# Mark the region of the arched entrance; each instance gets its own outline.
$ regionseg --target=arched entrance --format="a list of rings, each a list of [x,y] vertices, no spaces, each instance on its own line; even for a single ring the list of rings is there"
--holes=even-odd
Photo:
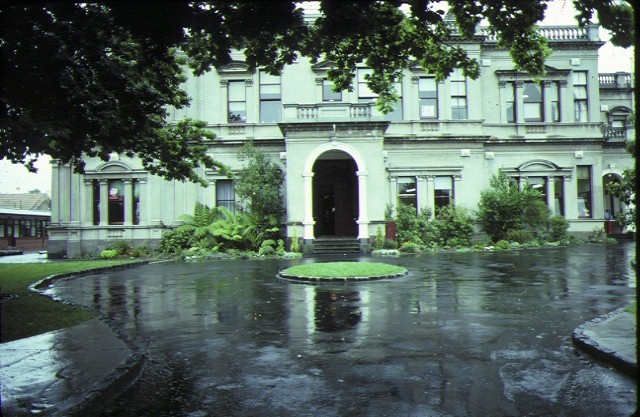
[[[610,216],[612,218],[623,211],[622,203],[617,198],[612,195],[607,191],[610,184],[621,184],[621,178],[617,175],[612,173],[608,173],[603,176],[603,187],[605,191],[604,196],[604,203],[605,217],[607,220]]]
[[[367,172],[364,160],[358,151],[353,147],[347,144],[339,142],[329,142],[321,145],[312,150],[307,157],[302,175],[304,183],[304,217],[303,221],[304,233],[303,237],[304,245],[313,245],[317,233],[347,233],[347,236],[353,236],[355,228],[361,249],[366,251],[369,239],[369,223],[367,211]],[[332,221],[326,221],[316,230],[316,216],[323,215],[331,208],[331,197],[333,197],[333,206],[337,212],[337,218]],[[327,195],[327,203],[322,202]],[[331,223],[335,229],[331,231]],[[314,181],[317,175],[319,181]]]
[[[328,236],[343,237],[356,237],[358,233],[357,221],[359,216],[357,166],[350,154],[337,150],[332,150],[324,153],[318,157],[313,166],[313,217],[315,222],[314,233],[315,238]]]

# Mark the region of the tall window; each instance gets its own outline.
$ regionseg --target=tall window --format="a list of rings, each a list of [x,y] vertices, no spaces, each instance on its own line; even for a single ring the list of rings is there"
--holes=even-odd
[[[434,205],[437,213],[439,208],[445,207],[453,203],[453,178],[450,176],[439,176],[434,178]]]
[[[230,212],[235,212],[235,193],[232,180],[216,180],[216,207],[223,207],[227,208]]]
[[[576,122],[588,122],[588,100],[587,77],[587,71],[574,71],[573,74],[574,109],[575,119]]]
[[[461,69],[455,68],[450,78],[452,119],[457,120],[468,119],[467,102],[466,79],[463,74]]]
[[[551,110],[550,121],[556,122],[560,122],[560,92],[559,94],[560,86],[560,82],[551,82],[545,91],[547,92],[548,96],[551,106]]]
[[[547,201],[547,177],[528,177],[526,180],[527,182],[532,188],[540,193],[540,198],[546,205]]]
[[[536,122],[543,121],[543,101],[541,88],[539,84],[535,82],[524,82],[523,101],[524,118],[525,122]]]
[[[124,182],[121,180],[109,180],[108,185],[108,221],[110,225],[115,225],[124,224],[124,201],[125,197],[124,192]]]
[[[368,77],[372,74],[373,70],[366,68],[360,68],[357,70],[358,92],[358,98],[359,102],[369,102],[378,97],[378,94],[372,91],[367,84]]]
[[[342,101],[342,92],[334,92],[333,89],[334,85],[332,81],[328,80],[322,80],[322,89],[323,101],[328,102]]]
[[[420,115],[420,119],[438,118],[437,86],[435,78],[431,77],[427,78],[423,77],[418,80]]]
[[[577,166],[577,176],[578,218],[589,218],[593,217],[592,208],[592,197],[591,174],[591,166]]]
[[[505,85],[505,89],[506,105],[505,109],[506,113],[506,119],[508,123],[514,123],[516,119],[516,113],[515,90],[515,82],[507,82]]]
[[[93,225],[99,225],[100,219],[100,184],[99,180],[92,180],[93,198]]]
[[[242,123],[246,122],[246,92],[245,81],[228,81],[228,123]]]
[[[140,224],[140,185],[137,179],[132,181],[133,192],[132,209],[133,213],[132,214],[133,224],[136,225]]]
[[[416,181],[415,177],[400,177],[397,179],[398,195],[398,204],[402,204],[409,205],[417,209],[417,204]]]
[[[553,177],[554,185],[554,200],[553,215],[564,215],[564,182],[563,177]]]
[[[281,91],[280,76],[269,75],[266,71],[260,71],[260,123],[271,123],[281,121]]]

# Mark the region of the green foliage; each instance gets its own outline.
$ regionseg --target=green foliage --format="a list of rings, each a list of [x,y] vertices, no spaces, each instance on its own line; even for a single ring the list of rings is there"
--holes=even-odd
[[[554,242],[560,241],[567,238],[568,234],[569,222],[562,216],[558,215],[550,216],[549,223],[549,227],[550,231],[549,236],[550,240]]]
[[[407,1],[344,2],[320,1],[321,16],[308,24],[297,0],[286,1],[208,2],[164,2],[154,5],[152,14],[146,2],[69,3],[65,2],[9,2],[0,12],[0,50],[3,79],[1,90],[4,117],[0,137],[0,157],[24,164],[34,172],[34,155],[47,154],[82,171],[84,154],[108,160],[111,152],[140,156],[147,170],[170,179],[202,181],[193,168],[200,167],[224,169],[206,153],[206,142],[213,138],[203,122],[184,120],[175,125],[167,124],[167,108],[184,108],[190,101],[183,89],[183,67],[189,66],[196,76],[231,63],[233,50],[243,51],[250,71],[261,66],[274,75],[303,55],[315,63],[322,60],[333,63],[327,74],[337,90],[352,90],[356,66],[363,63],[374,71],[366,81],[372,91],[379,94],[378,107],[385,112],[392,110],[400,96],[394,85],[402,72],[415,66],[417,60],[424,70],[442,80],[455,68],[462,68],[466,76],[477,78],[480,66],[457,41],[475,37],[475,29],[482,19],[487,20],[501,47],[508,48],[517,68],[536,76],[543,74],[548,47],[535,26],[545,15],[546,0],[449,2],[451,20],[445,21],[445,13],[423,2]],[[613,43],[626,47],[634,43],[633,7],[626,1],[574,0],[581,26],[587,25],[595,13],[602,26],[611,32]]]
[[[504,250],[511,249],[511,244],[509,241],[505,240],[499,240],[494,247],[498,250]]]
[[[421,251],[420,245],[414,242],[405,242],[400,246],[398,250],[403,253],[420,253]]]
[[[616,221],[623,226],[629,226],[637,224],[636,199],[637,186],[636,167],[624,170],[622,174],[622,178],[620,182],[609,182],[606,187],[605,191],[616,198],[627,207],[623,213],[616,213]],[[629,141],[627,148],[628,152],[635,155],[636,149],[635,141]]]
[[[251,215],[253,224],[260,228],[269,228],[279,224],[285,212],[284,199],[281,192],[284,181],[284,174],[282,168],[270,159],[269,155],[251,144],[247,142],[238,154],[238,158],[242,161],[246,161],[246,166],[235,175],[235,193],[245,204],[246,211]]]
[[[405,204],[399,204],[397,209],[396,220],[396,237],[399,245],[401,245],[406,242],[414,242],[419,245],[423,243],[423,234],[429,234],[430,211],[426,209],[421,210],[419,214],[416,213],[416,210],[413,206]]]
[[[383,249],[391,250],[394,250],[398,248],[398,242],[392,239],[386,239],[384,240]]]
[[[101,259],[109,260],[117,258],[119,255],[118,251],[115,249],[106,249],[101,251],[100,256]]]
[[[424,246],[429,250],[435,250],[439,247],[452,247],[469,246],[473,231],[473,218],[464,210],[450,205],[439,210],[435,219],[431,219],[431,213],[429,209],[422,209],[417,215],[414,206],[400,204],[398,208],[398,212],[396,218],[397,238],[400,245],[406,242],[411,242]]]
[[[526,184],[521,191],[516,183],[512,183],[504,172],[499,172],[490,179],[491,189],[482,191],[477,213],[478,219],[484,230],[494,241],[504,239],[510,230],[529,230],[535,235],[547,229],[550,213],[545,203],[541,200],[539,192]]]
[[[190,247],[190,243],[193,236],[193,231],[177,228],[179,229],[169,230],[164,232],[161,238],[159,246],[161,252],[170,255],[180,254],[184,250]]]
[[[511,230],[506,233],[506,239],[510,242],[516,242],[522,244],[530,242],[535,239],[534,235],[528,230]]]
[[[292,233],[290,247],[290,252],[297,253],[301,252],[300,251],[299,242],[295,228]]]
[[[115,250],[117,255],[120,256],[126,256],[130,254],[132,250],[131,244],[128,242],[123,240],[120,240],[116,241],[110,242],[106,245],[106,249],[113,250]]]
[[[385,237],[383,233],[382,229],[379,225],[376,229],[376,236],[375,241],[373,246],[374,250],[382,249],[384,245]]]
[[[472,216],[465,210],[451,205],[449,205],[436,211],[436,218],[434,221],[435,228],[440,241],[446,246],[454,247],[465,246],[470,246],[472,237],[474,232],[473,226],[474,220]]]

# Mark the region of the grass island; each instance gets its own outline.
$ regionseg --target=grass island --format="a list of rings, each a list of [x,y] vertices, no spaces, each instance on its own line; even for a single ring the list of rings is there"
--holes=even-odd
[[[305,264],[291,267],[281,271],[278,277],[289,280],[311,282],[357,281],[376,280],[394,278],[407,275],[407,270],[402,267],[382,263],[360,262],[328,262],[324,263],[319,263]]]

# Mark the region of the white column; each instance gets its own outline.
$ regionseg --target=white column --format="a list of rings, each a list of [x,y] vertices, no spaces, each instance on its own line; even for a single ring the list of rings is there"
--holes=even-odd
[[[123,179],[124,185],[124,224],[129,226],[133,224],[133,185],[131,179]]]
[[[389,180],[389,195],[390,199],[389,204],[390,204],[392,209],[391,211],[391,215],[394,219],[397,212],[397,177],[391,177],[390,175]]]
[[[356,174],[358,178],[359,209],[359,218],[357,222],[359,226],[358,239],[369,239],[369,233],[368,228],[369,222],[368,218],[367,197],[367,179],[368,173],[365,171],[357,171]]]
[[[555,190],[554,177],[546,177],[546,199],[547,207],[551,210],[552,214],[553,215],[557,214],[554,207],[555,203]]]
[[[139,225],[148,225],[149,216],[147,210],[148,205],[147,202],[147,178],[142,178],[138,180],[139,194],[139,205],[138,209],[140,214]]]
[[[69,216],[70,224],[79,225],[80,223],[82,200],[82,177],[78,174],[74,174],[71,167],[69,170]]]
[[[425,208],[430,206],[430,201],[428,197],[428,187],[426,179],[424,176],[416,176],[416,193],[418,213],[419,213],[421,209]]]
[[[304,189],[304,216],[303,225],[304,229],[303,238],[305,240],[314,240],[314,228],[315,222],[313,219],[313,191],[312,182],[314,174],[313,171],[309,173],[303,173]]]
[[[578,219],[577,200],[577,182],[573,181],[568,177],[563,177],[564,204],[564,208],[565,218],[570,219]]]
[[[58,160],[51,160],[52,178],[52,193],[51,216],[51,225],[59,224],[60,220],[60,200],[62,196],[60,192],[59,172],[59,168],[60,164]]]
[[[211,207],[216,207],[217,205],[217,180],[212,178],[209,182],[209,187],[206,187],[211,191],[212,199],[211,204],[205,203]]]
[[[524,81],[517,81],[515,84],[515,103],[517,112],[516,119],[517,122],[520,123],[524,122],[524,103],[523,99],[524,89]]]
[[[84,181],[84,207],[82,208],[82,212],[81,223],[85,225],[93,225],[93,180],[85,178]]]
[[[109,207],[108,200],[109,193],[108,186],[108,179],[100,179],[100,201],[99,205],[100,219],[99,225],[102,226],[108,225],[108,211]]]
[[[427,206],[432,208],[431,218],[435,218],[435,176],[430,175],[426,177],[426,194]]]
[[[574,122],[573,103],[573,97],[568,94],[567,81],[563,79],[560,83],[559,93],[560,111],[560,122]]]

